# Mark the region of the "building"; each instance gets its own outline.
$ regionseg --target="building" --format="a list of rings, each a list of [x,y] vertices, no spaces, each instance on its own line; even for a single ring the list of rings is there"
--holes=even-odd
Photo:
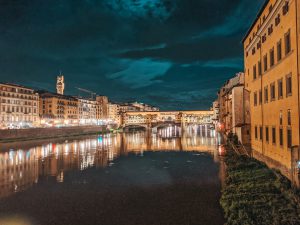
[[[121,117],[120,108],[118,104],[114,103],[108,103],[108,118],[110,122],[111,123],[120,125],[121,123]]]
[[[97,96],[96,99],[97,105],[97,109],[96,116],[97,120],[107,120],[108,118],[108,97],[106,96]]]
[[[57,82],[56,86],[57,94],[63,95],[64,93],[65,85],[64,80],[64,76],[62,75],[58,76],[57,77]]]
[[[35,126],[39,126],[39,96],[35,93],[33,89],[18,85],[5,83],[0,83],[0,128],[4,129],[9,128],[11,129],[16,128],[23,128]]]
[[[41,126],[67,126],[78,125],[79,121],[79,112],[78,108],[79,104],[79,100],[71,96],[62,95],[54,93],[43,91],[38,91],[40,98],[40,105],[39,112],[41,120]]]
[[[78,97],[78,102],[79,120],[79,124],[82,125],[96,125],[97,123],[97,101],[91,99],[79,98]]]
[[[130,112],[154,112],[159,111],[159,108],[157,107],[152,106],[147,104],[135,102],[131,103],[123,103],[119,105],[120,111],[121,113]]]
[[[212,110],[214,114],[213,117],[214,124],[217,126],[219,121],[219,116],[220,110],[219,101],[217,100],[213,102]]]
[[[137,107],[136,108],[140,110],[138,111],[148,112],[152,112],[159,111],[161,110],[157,107],[152,106],[144,103],[134,102],[129,104],[133,107]]]
[[[300,2],[288,0],[268,0],[264,4],[243,40],[244,50],[245,72],[245,87],[250,93],[251,129],[251,145],[254,153],[284,167],[288,170],[295,168],[295,164],[299,158],[299,120],[300,116],[299,111],[299,66],[300,62],[299,51],[299,40]]]
[[[250,137],[250,120],[249,91],[246,90],[244,86],[244,80],[245,76],[244,73],[238,73],[232,79],[228,80],[224,86],[219,90],[218,95],[219,109],[215,106],[219,111],[219,121],[218,128],[227,134],[231,132],[236,134],[238,137],[240,142],[246,145],[250,145],[251,138]]]

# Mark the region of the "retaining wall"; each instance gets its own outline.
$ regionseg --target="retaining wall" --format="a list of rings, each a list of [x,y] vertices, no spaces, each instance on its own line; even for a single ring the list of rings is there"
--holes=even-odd
[[[74,136],[92,134],[100,133],[108,131],[106,126],[81,126],[79,127],[74,127],[52,128],[36,128],[26,129],[4,130],[0,130],[0,142],[7,142],[25,140],[43,139],[61,137]]]

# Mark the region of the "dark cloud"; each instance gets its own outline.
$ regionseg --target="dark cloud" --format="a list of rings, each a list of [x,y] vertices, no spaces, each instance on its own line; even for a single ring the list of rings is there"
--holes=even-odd
[[[66,77],[68,94],[76,94],[75,87],[79,86],[108,96],[117,101],[138,100],[156,105],[166,109],[183,108],[191,109],[202,108],[208,108],[216,93],[217,88],[236,72],[243,70],[241,39],[262,2],[261,0],[220,0],[216,1],[206,0],[42,0],[0,0],[0,69],[0,80],[25,84],[31,86],[54,90],[55,79],[59,70],[63,71]]]

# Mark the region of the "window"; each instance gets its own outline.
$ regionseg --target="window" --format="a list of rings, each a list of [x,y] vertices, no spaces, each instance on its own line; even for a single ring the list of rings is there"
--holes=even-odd
[[[290,148],[292,147],[292,131],[289,127],[287,130],[287,147]]]
[[[283,122],[283,117],[282,112],[281,110],[279,113],[279,120],[281,126]]]
[[[257,92],[255,92],[254,95],[254,106],[257,106]]]
[[[275,19],[275,26],[278,26],[280,23],[280,14],[278,14],[278,15]]]
[[[264,61],[264,71],[265,73],[268,69],[268,62],[267,55],[265,55],[263,59]]]
[[[275,144],[276,144],[276,129],[274,126],[272,129],[272,143]]]
[[[257,44],[257,49],[260,49],[261,48],[261,44],[260,40]]]
[[[261,106],[262,102],[262,90],[259,90],[259,103]]]
[[[265,42],[267,38],[266,39],[266,35],[265,33],[262,37],[262,43],[264,43]]]
[[[254,55],[256,51],[255,46],[252,50],[252,55]]]
[[[292,79],[291,74],[290,74],[286,76],[286,96],[291,96],[292,94]]]
[[[271,97],[271,101],[274,101],[275,99],[275,83],[272,83],[270,86]]]
[[[269,127],[266,127],[265,131],[266,129],[265,133],[266,131],[266,142],[269,142]]]
[[[270,5],[269,10],[269,12],[270,14],[273,8],[273,5]]]
[[[268,29],[268,35],[271,35],[273,32],[273,25],[271,25]]]
[[[282,9],[283,15],[286,15],[288,13],[289,9],[289,3],[287,2],[285,2],[285,4]]]
[[[258,139],[258,130],[256,125],[255,128],[255,139]]]
[[[274,62],[275,64],[274,59],[274,49],[273,47],[270,51],[270,67],[274,66]]]
[[[264,139],[263,138],[263,129],[260,125],[260,140]]]
[[[279,136],[280,146],[283,146],[283,130],[281,127],[279,130]]]
[[[278,99],[284,98],[283,97],[283,80],[281,79],[279,80],[278,81]]]
[[[257,76],[256,65],[254,65],[253,68],[253,79],[255,80]]]
[[[264,102],[267,103],[268,103],[268,87],[265,87],[264,90]]]
[[[277,59],[279,62],[282,58],[282,48],[281,39],[277,44]]]
[[[258,75],[261,76],[262,74],[262,65],[260,60],[258,63]]]
[[[288,110],[287,115],[287,119],[288,119],[287,123],[290,127],[291,125],[291,110]]]
[[[285,35],[284,39],[285,37],[285,54],[286,54],[290,53],[291,49],[291,40],[290,31],[288,31]]]

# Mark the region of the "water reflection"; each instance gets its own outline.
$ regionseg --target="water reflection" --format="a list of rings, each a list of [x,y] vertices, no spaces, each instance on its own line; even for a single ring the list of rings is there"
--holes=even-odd
[[[191,151],[208,152],[213,155],[215,160],[218,160],[216,148],[217,141],[214,131],[208,130],[203,132],[198,128],[192,127],[183,132],[178,127],[174,128],[167,127],[158,130],[156,134],[145,132],[97,136],[84,139],[60,142],[52,142],[40,145],[27,149],[10,150],[0,153],[0,198],[6,197],[16,192],[22,191],[29,188],[43,178],[48,177],[54,179],[59,183],[64,182],[64,176],[66,172],[74,170],[85,170],[91,167],[104,167],[109,166],[112,161],[121,155],[126,155],[132,152],[143,155],[144,151]]]

